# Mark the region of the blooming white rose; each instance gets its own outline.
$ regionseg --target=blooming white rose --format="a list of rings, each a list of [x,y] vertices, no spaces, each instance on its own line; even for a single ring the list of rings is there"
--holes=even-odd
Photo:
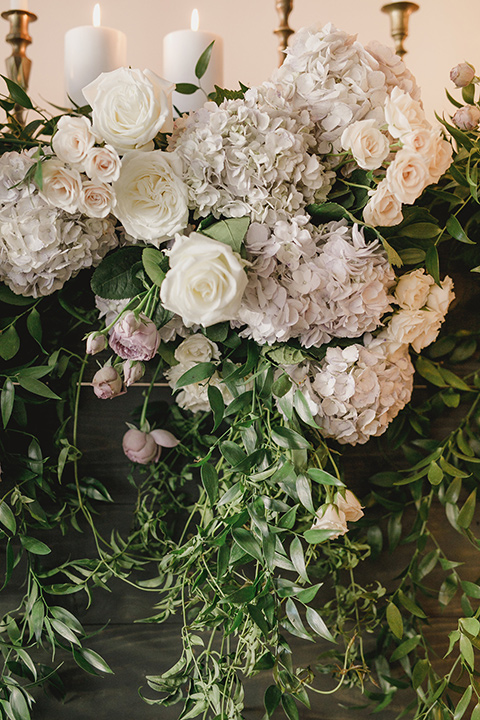
[[[176,349],[174,355],[176,360],[181,364],[185,365],[189,363],[196,364],[194,363],[208,362],[213,359],[220,359],[220,354],[217,345],[199,332],[186,338]]]
[[[217,372],[215,372],[208,380],[190,384],[181,389],[179,393],[175,396],[175,401],[181,408],[186,409],[194,413],[202,411],[207,412],[211,410],[208,394],[208,386],[215,386],[221,393],[225,404],[228,405],[233,399],[232,394]],[[185,364],[181,363],[171,367],[165,372],[165,376],[172,390],[176,390],[176,384],[179,378],[189,369],[195,364],[190,362]]]
[[[169,97],[175,85],[159,77],[149,70],[141,71],[137,69],[119,68],[113,71],[101,74],[83,90],[84,97],[92,108],[93,126],[95,132],[120,153],[130,150],[142,148],[152,141],[165,124],[169,116]]]
[[[387,227],[393,226],[398,224],[403,221],[402,205],[399,199],[391,191],[387,181],[383,180],[378,186],[375,192],[373,192],[369,201],[363,211],[363,218],[366,223],[374,227],[378,226]]]
[[[76,167],[80,170],[84,168],[84,163],[88,153],[95,144],[95,136],[92,130],[90,120],[84,116],[80,117],[76,117],[65,115],[60,118],[57,125],[57,130],[54,135],[52,141],[52,146],[55,153],[59,159]]]
[[[170,269],[167,273],[160,290],[161,299],[164,307],[180,315],[187,326],[199,324],[205,327],[221,322],[234,319],[237,315],[243,294],[247,284],[247,277],[242,259],[229,246],[198,233],[192,233],[189,237],[177,236],[170,254]]]
[[[388,168],[386,178],[390,189],[400,202],[408,204],[413,204],[423,191],[430,181],[430,175],[427,161],[419,154],[409,149],[405,148],[397,153],[394,160]]]
[[[82,186],[80,195],[78,201],[78,209],[83,213],[90,217],[97,218],[104,218],[110,213],[115,203],[115,196],[110,185],[95,181],[86,180]]]
[[[43,185],[40,194],[48,203],[67,212],[72,213],[77,212],[82,185],[80,173],[76,170],[72,168],[67,168],[62,161],[56,158],[52,158],[45,161],[42,166]]]
[[[431,288],[434,283],[433,277],[425,273],[425,269],[421,268],[405,274],[401,276],[398,282],[394,293],[396,301],[400,307],[410,310],[418,310],[424,307],[427,303],[427,299]]]
[[[413,99],[410,95],[399,88],[395,87],[390,95],[387,99],[385,106],[385,116],[390,134],[395,138],[403,138],[403,136],[418,127],[430,127],[422,107],[420,103]]]
[[[335,505],[329,504],[318,510],[316,514],[316,519],[312,526],[311,530],[331,530],[330,540],[337,538],[341,535],[345,535],[348,530],[345,513]]]
[[[341,141],[342,147],[346,150],[350,150],[355,160],[360,167],[366,170],[371,170],[379,168],[389,153],[389,143],[387,137],[379,130],[375,119],[368,119],[355,122],[348,126],[344,131],[341,137]]]
[[[93,147],[88,153],[84,162],[84,170],[90,179],[106,183],[110,183],[116,181],[120,175],[121,162],[118,154],[113,147],[106,145],[102,147]]]
[[[354,522],[358,520],[364,515],[363,508],[358,499],[348,488],[342,496],[341,492],[336,492],[334,499],[334,503],[341,512],[343,512],[347,521]]]
[[[385,337],[388,339],[400,344],[411,344],[414,350],[418,353],[424,348],[431,344],[437,338],[444,317],[438,312],[429,309],[425,310],[407,310],[403,309],[393,315],[386,329],[380,333],[380,337]]]
[[[435,284],[432,285],[426,303],[427,307],[434,311],[439,313],[443,316],[445,316],[451,303],[455,297],[455,294],[453,290],[453,280],[448,276],[446,276],[439,286]]]
[[[185,228],[188,222],[187,189],[181,178],[181,163],[174,153],[169,153],[158,150],[146,153],[139,151],[133,151],[124,156],[119,178],[113,186],[117,201],[114,213],[121,222],[127,232],[135,238],[148,241],[157,246],[164,240],[172,237]]]
[[[435,138],[434,139],[431,150],[427,158],[429,163],[430,183],[436,183],[451,165],[453,154],[453,149],[451,144],[443,138],[439,130]]]

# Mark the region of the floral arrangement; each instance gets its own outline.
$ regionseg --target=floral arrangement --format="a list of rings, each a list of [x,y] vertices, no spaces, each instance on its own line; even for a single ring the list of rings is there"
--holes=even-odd
[[[300,717],[296,700],[309,706],[309,694],[327,692],[316,686],[314,669],[297,667],[288,641],[291,635],[328,644],[315,669],[332,675],[338,688],[359,685],[380,710],[406,685],[417,691],[411,717],[462,717],[477,690],[473,652],[480,625],[469,598],[480,598],[480,586],[461,576],[430,532],[427,516],[435,502],[442,504],[453,527],[477,543],[470,527],[475,506],[475,488],[464,501],[462,490],[476,484],[478,443],[475,438],[478,374],[463,378],[445,366],[444,357],[467,361],[476,351],[475,331],[440,333],[454,295],[452,277],[440,273],[440,256],[461,258],[466,268],[478,270],[473,239],[477,226],[478,111],[473,67],[459,65],[452,76],[467,102],[443,128],[427,121],[416,82],[399,57],[376,43],[364,48],[355,38],[330,26],[298,32],[281,68],[259,87],[217,91],[200,110],[171,122],[168,97],[173,87],[151,72],[123,68],[101,76],[83,91],[89,105],[50,119],[42,114],[22,129],[11,114],[15,102],[34,110],[26,94],[10,81],[1,107],[7,112],[0,163],[0,266],[2,317],[2,468],[9,487],[0,505],[0,521],[7,549],[7,584],[23,553],[27,559],[28,590],[20,607],[2,620],[4,667],[1,717],[28,719],[34,698],[30,686],[58,682],[56,668],[39,669],[28,652],[32,643],[71,650],[78,665],[90,672],[110,672],[106,661],[88,647],[79,619],[50,598],[106,586],[112,576],[158,593],[152,622],[162,622],[178,610],[184,617],[181,656],[165,674],[148,676],[149,704],[184,703],[179,718],[241,718],[245,701],[241,676],[271,669],[273,680],[265,692],[266,719],[280,706],[290,720]],[[97,505],[115,493],[97,480],[80,476],[78,437],[80,389],[90,355],[102,358],[91,382],[99,400],[115,399],[142,379],[149,378],[136,423],[129,423],[122,442],[139,494],[133,535],[119,540],[99,539],[94,520]],[[465,594],[458,628],[449,637],[460,653],[445,677],[435,670],[423,629],[423,579],[437,564],[448,574],[439,592],[444,605],[460,585]],[[395,588],[359,582],[354,569],[380,552],[384,533],[392,551],[401,543],[415,543],[413,558]],[[66,560],[52,570],[42,564],[49,551],[46,530],[76,531],[83,521],[93,531],[98,551],[96,561]],[[362,503],[347,481],[350,447],[384,440],[393,469],[375,473]],[[58,404],[60,421],[55,448],[44,452],[27,421],[28,403]],[[430,415],[458,406],[464,396],[470,408],[445,441],[430,436]],[[174,405],[160,414],[151,398],[162,375],[173,391]],[[411,406],[415,368],[433,391],[420,405]],[[209,58],[209,47],[195,67],[200,86]],[[416,514],[407,531],[401,528],[404,509]],[[364,635],[376,635],[376,650],[365,649]],[[86,358],[77,352],[81,334],[86,336]]]

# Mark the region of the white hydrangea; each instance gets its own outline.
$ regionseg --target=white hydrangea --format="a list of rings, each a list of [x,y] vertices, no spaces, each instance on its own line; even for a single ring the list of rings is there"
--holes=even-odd
[[[340,138],[345,128],[355,121],[370,118],[383,122],[383,108],[387,93],[386,79],[377,60],[353,36],[335,28],[331,23],[322,29],[304,28],[294,36],[283,64],[273,75],[272,80],[297,111],[308,109],[317,127],[320,154],[340,150]]]
[[[419,101],[421,100],[421,92],[420,87],[416,84],[416,79],[400,57],[390,48],[376,41],[372,41],[367,44],[365,49],[370,53],[377,62],[381,71],[385,76],[386,87],[389,94],[395,87],[399,87],[406,92],[410,94],[413,99]]]
[[[15,293],[36,297],[50,294],[62,287],[65,282],[84,268],[98,265],[107,252],[118,244],[113,223],[107,219],[95,219],[69,214],[49,205],[38,193],[33,185],[21,185],[14,187],[8,183],[21,181],[32,162],[28,154],[12,152],[2,156],[0,164],[0,278]]]
[[[189,204],[198,218],[208,215],[231,217],[251,216],[252,220],[272,224],[278,219],[294,214],[311,202],[324,200],[331,186],[333,172],[327,172],[314,151],[313,125],[308,111],[292,112],[291,106],[269,82],[247,91],[244,99],[224,101],[219,107],[212,101],[190,116],[179,121],[172,137],[171,146],[184,163],[184,179],[189,189]]]
[[[349,228],[345,221],[328,223],[318,229],[309,224],[307,216],[298,215],[289,221],[278,221],[271,232],[266,226],[253,224],[246,237],[247,256],[252,264],[249,273],[249,280],[240,308],[238,326],[247,325],[240,334],[264,345],[296,338],[306,347],[327,343],[334,337],[357,337],[378,327],[384,314],[391,309],[389,291],[396,277],[379,242],[366,243],[361,229],[356,226]]]

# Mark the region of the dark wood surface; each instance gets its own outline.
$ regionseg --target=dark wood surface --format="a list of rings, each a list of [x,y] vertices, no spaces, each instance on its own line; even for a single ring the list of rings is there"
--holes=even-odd
[[[165,708],[146,705],[137,692],[141,686],[148,697],[156,698],[147,685],[144,676],[159,674],[173,664],[179,655],[180,619],[174,618],[162,625],[144,624],[137,622],[151,614],[156,594],[138,591],[127,584],[117,581],[112,583],[112,594],[96,588],[92,606],[87,609],[84,595],[80,593],[66,597],[66,606],[78,614],[88,633],[93,633],[88,645],[102,655],[115,673],[101,678],[86,674],[66,655],[56,657],[62,663],[59,673],[67,689],[65,703],[38,692],[32,720],[84,720],[89,717],[98,720],[177,720],[181,710],[181,705]],[[116,504],[99,508],[98,527],[107,537],[113,527],[127,533],[131,520],[131,512],[136,493],[126,478],[130,466],[121,449],[121,440],[132,410],[141,402],[141,388],[130,388],[127,394],[111,401],[99,401],[89,387],[82,390],[80,446],[83,452],[83,470],[104,481]],[[343,720],[348,717],[366,718],[370,711],[357,708],[365,702],[357,691],[343,690],[337,694],[312,696],[312,709],[299,706],[301,720]],[[445,521],[441,510],[435,520],[439,532],[445,533],[444,540],[449,547],[454,546],[466,562],[465,579],[477,580],[480,569],[471,562],[471,549]],[[272,682],[265,671],[247,683],[245,719],[260,720],[263,715],[263,691]],[[441,616],[436,616],[431,626],[430,639],[440,658],[446,650],[448,632],[455,627],[456,602],[451,604]],[[54,557],[87,556],[94,550],[91,536],[87,531],[83,534],[70,533],[67,537],[59,539]],[[365,565],[365,577],[387,583],[402,568],[393,566],[387,553],[377,561]],[[313,664],[322,646],[294,640],[297,665]],[[368,448],[356,453],[353,474],[368,476],[372,458]],[[382,720],[393,717],[407,700],[403,696],[376,717]],[[2,599],[2,610],[10,605],[14,591],[10,590]],[[324,678],[318,686],[326,690],[332,686],[330,678]],[[168,391],[159,389],[155,400],[165,396]],[[426,606],[435,611],[435,604],[427,601]],[[274,717],[284,717],[281,710]]]

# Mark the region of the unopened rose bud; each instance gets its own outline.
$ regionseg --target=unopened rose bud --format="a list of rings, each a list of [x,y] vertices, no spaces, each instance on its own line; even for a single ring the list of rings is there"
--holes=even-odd
[[[135,361],[130,360],[126,360],[123,364],[123,370],[124,380],[126,387],[129,387],[142,378],[144,374],[145,370],[143,363]]]
[[[87,337],[86,344],[86,353],[90,355],[94,355],[102,351],[106,348],[107,344],[107,339],[103,334],[99,333],[92,333]]]
[[[106,366],[97,371],[93,378],[92,383],[95,394],[101,399],[110,399],[122,393],[123,385],[122,379],[116,370],[110,366]]]
[[[147,361],[153,358],[158,348],[160,342],[160,338],[156,326],[151,320],[141,313],[137,317],[134,312],[130,311],[125,314],[114,326],[113,330],[110,336],[109,343],[111,347],[121,358],[142,361]]]
[[[471,83],[475,76],[475,70],[470,64],[466,63],[460,63],[451,70],[450,74],[450,78],[454,84],[458,87],[465,87]]]
[[[477,106],[471,105],[465,105],[457,110],[453,116],[452,119],[457,128],[461,130],[472,130],[477,128],[480,118],[480,110]]]
[[[129,429],[124,435],[122,444],[125,455],[133,462],[141,464],[148,464],[155,461],[159,458],[161,452],[161,448],[155,441],[153,437],[149,434],[136,429]]]

